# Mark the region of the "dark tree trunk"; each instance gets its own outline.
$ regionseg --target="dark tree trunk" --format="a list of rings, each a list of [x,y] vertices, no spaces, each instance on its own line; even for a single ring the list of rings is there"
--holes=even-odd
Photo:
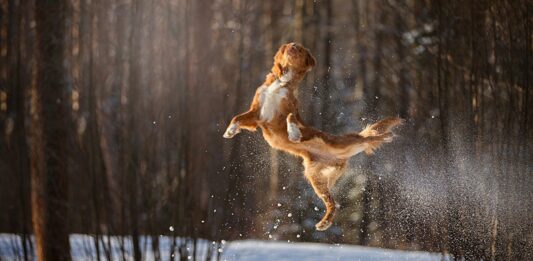
[[[332,1],[326,1],[325,4],[325,31],[324,54],[322,63],[323,65],[322,80],[324,85],[321,91],[321,99],[322,105],[320,111],[321,115],[320,119],[321,123],[321,128],[325,131],[332,131],[332,126],[327,125],[326,122],[331,122],[331,119],[335,117],[331,114],[329,109],[331,104],[330,100],[330,96],[332,93],[331,69],[332,63],[332,42],[333,38],[332,29],[333,31],[332,24],[333,16],[332,5]]]
[[[27,192],[29,188],[28,180],[29,176],[28,161],[28,155],[25,125],[25,118],[26,110],[24,104],[25,99],[24,95],[28,81],[26,77],[28,69],[28,65],[23,62],[23,52],[27,51],[23,46],[27,32],[25,17],[30,10],[27,4],[21,3],[15,4],[15,1],[8,1],[8,16],[9,22],[7,42],[8,56],[6,62],[10,70],[6,79],[6,86],[11,87],[9,91],[11,98],[8,102],[9,113],[12,117],[14,122],[14,130],[12,133],[13,144],[8,143],[7,150],[11,156],[12,169],[18,180],[18,185],[17,196],[20,203],[18,207],[18,215],[14,215],[9,212],[5,214],[12,216],[20,226],[21,233],[21,242],[24,260],[29,260],[30,256],[31,247],[29,211],[29,196]]]
[[[65,161],[67,154],[66,148],[68,107],[65,85],[65,71],[63,67],[65,23],[67,1],[63,0],[47,1],[36,1],[35,15],[37,38],[37,86],[32,99],[31,126],[29,130],[31,154],[32,218],[34,230],[37,243],[37,257],[41,260],[70,260],[70,254],[68,224],[68,186],[67,171]]]
[[[129,80],[128,99],[126,107],[129,114],[126,124],[129,134],[125,145],[128,149],[126,151],[129,157],[126,158],[126,174],[128,178],[129,207],[130,229],[133,247],[133,256],[136,261],[141,260],[142,256],[140,245],[139,212],[138,192],[139,188],[139,162],[140,132],[139,127],[136,123],[139,118],[140,112],[142,105],[139,101],[140,75],[141,71],[140,62],[140,49],[142,8],[142,4],[140,0],[132,0],[130,23],[131,25],[131,31],[129,37]]]
[[[359,245],[368,245],[370,240],[369,235],[370,237],[369,225],[371,221],[371,214],[372,210],[370,206],[372,202],[373,186],[371,177],[369,177],[365,186],[362,197],[361,208],[362,218],[361,218],[359,234]]]
[[[366,84],[363,87],[363,97],[366,103],[365,112],[368,115],[370,119],[375,119],[377,114],[378,106],[377,102],[380,94],[380,76],[382,68],[382,54],[381,56],[384,34],[381,28],[385,21],[385,15],[384,10],[379,9],[379,6],[373,8],[378,8],[378,18],[377,23],[375,26],[375,46],[373,60],[374,76],[372,85]],[[366,158],[365,167],[368,171],[367,175],[367,181],[364,192],[363,190],[362,211],[362,217],[360,231],[360,242],[365,245],[370,243],[369,235],[371,232],[368,227],[375,215],[373,210],[371,207],[374,190],[381,191],[383,190],[381,182],[377,178],[376,173],[376,167],[372,158]]]

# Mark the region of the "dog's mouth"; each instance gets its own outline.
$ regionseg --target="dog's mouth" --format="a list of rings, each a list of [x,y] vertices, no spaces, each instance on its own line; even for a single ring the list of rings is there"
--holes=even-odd
[[[283,59],[281,59],[280,63],[283,67],[287,67],[288,66],[293,67],[293,69],[302,69],[306,68],[306,64],[307,50],[300,45],[295,43],[291,43],[286,46],[286,47],[283,54]]]
[[[301,55],[300,51],[295,48],[291,48],[287,50],[285,54],[286,56],[286,62],[291,65],[297,65],[299,64],[298,60],[299,62]]]
[[[287,48],[287,52],[288,56],[293,57],[297,57],[301,53],[297,45],[295,44],[291,44],[291,46]]]
[[[287,51],[289,53],[287,54],[293,55],[298,53],[298,48],[296,46],[292,46],[290,47],[289,47]]]

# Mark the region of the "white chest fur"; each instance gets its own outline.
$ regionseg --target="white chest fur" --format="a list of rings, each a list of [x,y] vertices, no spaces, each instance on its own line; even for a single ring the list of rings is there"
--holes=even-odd
[[[289,91],[285,86],[285,83],[289,81],[292,77],[292,72],[289,72],[278,79],[268,86],[263,86],[261,91],[260,98],[260,104],[261,108],[260,113],[260,119],[267,122],[272,121],[279,112],[279,108],[282,100],[286,98]]]

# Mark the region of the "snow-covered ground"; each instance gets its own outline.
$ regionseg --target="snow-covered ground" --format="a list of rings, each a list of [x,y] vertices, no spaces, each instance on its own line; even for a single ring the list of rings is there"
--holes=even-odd
[[[405,251],[336,244],[300,243],[292,243],[277,241],[243,240],[228,242],[224,242],[221,248],[209,241],[202,240],[198,242],[197,260],[204,260],[208,249],[211,245],[213,250],[212,255],[216,256],[220,251],[220,260],[237,261],[252,261],[273,260],[277,261],[292,260],[302,261],[347,260],[363,260],[367,261],[380,260],[449,260],[440,254],[414,251]],[[71,252],[74,260],[95,260],[95,252],[92,237],[85,235],[71,235]],[[22,251],[19,238],[10,234],[0,234],[0,260],[17,260],[21,255]],[[162,260],[169,260],[170,250],[172,246],[172,239],[161,235],[159,248]],[[140,242],[144,255],[144,260],[154,260],[154,255],[150,246],[150,238],[143,237]],[[114,260],[120,260],[121,254],[120,242],[118,238],[111,238],[112,256]],[[124,248],[127,256],[131,258],[131,245],[127,239]],[[192,261],[192,255],[188,258]]]
[[[386,260],[442,260],[442,255],[433,253],[410,251],[393,250],[376,248],[347,245],[335,245],[312,243],[291,243],[271,241],[244,240],[240,241],[235,241],[230,243],[222,256],[224,260],[244,260],[248,261],[271,260],[281,261],[284,260],[310,261],[335,260],[359,260],[363,261]]]

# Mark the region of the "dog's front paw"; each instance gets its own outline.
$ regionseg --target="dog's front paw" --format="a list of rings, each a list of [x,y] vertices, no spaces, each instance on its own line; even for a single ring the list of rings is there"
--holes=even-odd
[[[228,139],[233,137],[240,132],[239,124],[237,123],[233,123],[228,127],[223,136],[224,138],[228,138]]]
[[[293,122],[287,121],[287,126],[288,138],[291,142],[298,143],[301,141],[302,135],[300,130],[298,126],[294,123]]]
[[[302,136],[301,132],[297,126],[297,125],[292,123],[288,125],[288,138],[291,142],[298,143],[301,141]]]

